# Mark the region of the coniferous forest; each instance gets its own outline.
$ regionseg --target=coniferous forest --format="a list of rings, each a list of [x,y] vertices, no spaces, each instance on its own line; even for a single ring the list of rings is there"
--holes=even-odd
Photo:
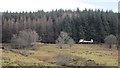
[[[29,28],[36,31],[42,39],[42,42],[47,43],[55,43],[55,41],[58,37],[61,31],[65,31],[66,32],[74,39],[77,44],[80,38],[81,40],[82,38],[87,40],[94,39],[95,43],[104,43],[104,41],[105,37],[111,34],[118,36],[117,34],[118,30],[118,14],[110,10],[111,11],[105,11],[97,9],[95,10],[90,9],[86,9],[82,11],[77,8],[77,10],[76,11],[68,10],[62,10],[64,9],[49,11],[50,12],[45,12],[42,10],[40,10],[36,12],[7,12],[3,12],[2,17],[2,42],[5,43],[10,42],[11,38],[12,38],[13,34],[17,34],[20,31],[25,29],[29,29]]]

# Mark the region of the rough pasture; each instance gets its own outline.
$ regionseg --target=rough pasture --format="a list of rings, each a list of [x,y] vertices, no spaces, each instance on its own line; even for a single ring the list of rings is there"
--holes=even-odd
[[[42,46],[39,46],[38,44],[38,49],[36,50],[26,50],[18,49],[20,50],[14,49],[8,49],[0,51],[1,53],[2,51],[2,62],[3,66],[30,66],[32,65],[39,66],[37,65],[42,66],[59,66],[63,64],[63,63],[61,60],[66,59],[62,57],[67,57],[66,63],[64,63],[64,64],[68,65],[79,66],[88,66],[86,65],[91,66],[98,65],[102,66],[100,65],[107,66],[118,66],[118,51],[113,49],[114,50],[110,50],[110,49],[99,46],[96,46],[100,44],[74,44],[76,45],[70,48],[66,43],[63,49],[59,49],[57,45],[56,47],[56,44],[42,44]],[[67,63],[68,61],[69,63],[69,64]]]

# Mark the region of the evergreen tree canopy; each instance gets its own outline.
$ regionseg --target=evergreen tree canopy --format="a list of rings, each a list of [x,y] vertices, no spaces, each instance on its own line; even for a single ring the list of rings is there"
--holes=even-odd
[[[42,42],[51,43],[55,43],[55,41],[58,37],[60,32],[63,31],[67,32],[70,37],[72,37],[78,44],[79,39],[84,38],[82,39],[90,40],[92,38],[97,43],[102,43],[104,42],[104,38],[109,35],[112,34],[116,36],[118,31],[117,32],[118,28],[117,29],[118,16],[117,18],[118,13],[115,13],[111,11],[105,11],[97,9],[95,11],[91,9],[86,9],[82,11],[78,10],[80,9],[78,7],[76,11],[68,10],[61,10],[63,9],[47,12],[42,11],[44,10],[40,10],[37,12],[19,12],[21,13],[15,12],[3,12],[2,17],[2,32],[3,38],[2,42],[9,42],[13,34],[15,34],[25,29],[30,29],[28,28],[35,30],[42,39]]]

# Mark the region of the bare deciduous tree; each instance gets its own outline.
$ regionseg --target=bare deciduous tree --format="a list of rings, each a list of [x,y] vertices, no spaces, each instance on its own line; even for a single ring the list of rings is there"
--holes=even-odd
[[[64,44],[69,44],[70,46],[70,47],[75,43],[73,39],[65,32],[62,31],[60,34],[60,35],[56,41],[56,44],[59,44],[60,49],[62,49]]]
[[[18,35],[16,34],[15,36],[14,34],[11,40],[11,41],[13,48],[27,48],[31,47],[31,43],[34,42],[36,42],[37,41],[39,37],[37,33],[34,31],[30,29],[25,29],[27,30],[20,31]]]
[[[12,47],[15,48],[23,48],[27,45],[27,41],[24,39],[16,35],[13,35],[12,40],[11,38]]]
[[[104,40],[107,45],[109,45],[109,48],[111,48],[113,44],[116,44],[117,43],[117,39],[114,35],[110,34],[112,35],[107,36]]]
[[[71,46],[75,44],[75,42],[71,37],[67,42],[70,46],[71,47],[73,47]]]

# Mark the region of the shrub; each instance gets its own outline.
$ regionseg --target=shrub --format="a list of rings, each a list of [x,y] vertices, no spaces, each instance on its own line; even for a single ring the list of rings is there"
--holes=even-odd
[[[27,30],[20,31],[19,34],[13,35],[12,39],[11,40],[12,47],[15,48],[22,49],[20,48],[24,49],[22,48],[27,48],[31,47],[31,43],[34,42],[36,42],[37,41],[39,37],[37,33],[34,31],[30,29],[25,29]]]
[[[30,53],[28,52],[23,52],[20,54],[26,57],[30,55]]]
[[[112,45],[117,43],[117,38],[113,35],[112,34],[108,36],[104,39],[105,43],[110,47],[108,48],[112,48]]]
[[[69,44],[70,46],[70,47],[74,44],[75,44],[74,40],[65,32],[61,32],[60,35],[56,41],[56,44],[59,44],[59,46],[62,50],[64,44]]]
[[[72,66],[70,64],[70,60],[71,60],[70,56],[66,55],[59,55],[57,58],[56,62],[58,65],[65,66]]]

